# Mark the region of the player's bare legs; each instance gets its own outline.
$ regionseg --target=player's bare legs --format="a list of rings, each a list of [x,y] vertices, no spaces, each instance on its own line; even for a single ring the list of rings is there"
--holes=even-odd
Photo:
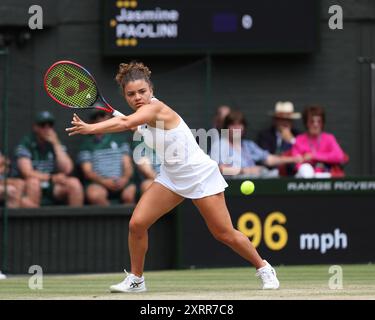
[[[142,182],[140,187],[142,195],[144,193],[145,193],[146,190],[152,185],[153,181],[153,179],[147,179]]]
[[[160,184],[156,182],[154,182],[141,197],[134,211],[129,224],[129,247],[131,262],[131,273],[140,277],[143,273],[145,256],[148,248],[148,228],[160,218],[182,202],[184,198],[171,191]]]
[[[225,201],[224,193],[220,193],[215,195],[210,196],[195,200],[193,202],[200,212],[204,219],[210,231],[217,240],[227,245],[244,258],[251,263],[258,269],[266,265],[248,238],[241,232],[233,228],[232,222]]]
[[[145,281],[143,274],[145,257],[148,247],[148,230],[150,226],[184,200],[184,198],[176,194],[157,182],[153,182],[152,184],[142,196],[133,212],[129,225],[129,237],[128,241],[131,263],[131,273],[127,275],[125,279],[120,283],[110,286],[110,291],[115,293],[140,292],[146,291]]]
[[[244,258],[256,267],[257,271],[256,275],[261,278],[263,284],[262,289],[275,289],[279,288],[279,282],[276,276],[275,270],[264,260],[260,256],[248,238],[244,234],[233,228],[232,222],[225,201],[224,192],[192,201],[196,206],[205,220],[209,229],[215,238],[227,245]]]

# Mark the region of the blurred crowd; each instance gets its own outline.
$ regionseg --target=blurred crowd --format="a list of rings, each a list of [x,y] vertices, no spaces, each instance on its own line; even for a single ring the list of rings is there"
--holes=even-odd
[[[16,147],[10,161],[0,153],[0,203],[7,193],[8,207],[34,208],[43,205],[63,204],[77,207],[85,205],[96,205],[107,206],[114,203],[134,204],[147,189],[159,172],[160,166],[153,151],[141,141],[128,140],[117,134],[107,134],[84,136],[75,160],[71,158],[67,149],[61,142],[54,128],[55,118],[50,111],[42,111],[36,115],[31,132],[22,138]],[[307,106],[302,113],[295,112],[293,102],[276,102],[274,110],[269,113],[270,119],[269,127],[259,132],[255,141],[246,138],[247,122],[243,112],[224,105],[217,108],[213,123],[218,133],[217,138],[213,139],[208,151],[212,159],[218,162],[221,171],[226,179],[293,177],[302,178],[327,178],[344,176],[344,167],[349,158],[340,146],[334,135],[325,131],[326,115],[323,107],[315,105]],[[92,123],[103,121],[111,117],[106,113],[97,109],[89,116]],[[143,152],[136,163],[133,158],[133,152],[141,143]],[[295,122],[302,120],[305,130],[301,132],[295,128]],[[3,182],[5,172],[8,176],[6,188]]]
[[[307,106],[302,113],[295,112],[293,103],[288,101],[276,103],[274,110],[269,113],[270,119],[270,125],[258,133],[256,141],[251,140],[246,138],[247,121],[242,111],[234,110],[227,106],[219,106],[213,123],[219,131],[228,130],[226,135],[221,134],[219,139],[213,142],[210,153],[211,157],[218,162],[221,172],[229,179],[253,177],[258,178],[292,177],[303,178],[335,178],[344,176],[344,166],[349,161],[349,157],[341,148],[334,135],[325,131],[326,115],[323,107],[316,105]],[[300,132],[295,126],[295,121],[302,120],[305,131]],[[235,137],[236,130],[239,135],[239,139]]]

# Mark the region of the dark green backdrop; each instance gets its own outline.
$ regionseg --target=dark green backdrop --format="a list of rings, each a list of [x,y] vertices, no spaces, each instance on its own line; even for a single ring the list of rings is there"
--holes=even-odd
[[[334,133],[345,150],[350,156],[350,162],[347,168],[349,174],[371,174],[371,166],[375,161],[371,159],[371,112],[370,65],[357,63],[359,57],[375,57],[375,2],[368,0],[355,1],[351,0],[321,0],[319,24],[319,44],[316,53],[304,55],[250,55],[212,56],[209,70],[205,56],[157,56],[137,57],[151,67],[157,96],[175,108],[192,128],[209,128],[216,107],[221,104],[228,104],[245,112],[249,123],[248,137],[254,138],[258,130],[268,125],[270,120],[267,114],[278,100],[292,100],[299,111],[308,103],[318,103],[326,107],[328,118],[326,129]],[[59,119],[57,127],[63,141],[74,155],[80,138],[68,138],[63,130],[67,125],[72,113],[57,106],[45,93],[42,84],[43,75],[48,66],[58,59],[72,59],[86,66],[96,77],[105,97],[116,107],[125,113],[129,110],[123,101],[114,82],[117,66],[120,61],[129,61],[132,57],[102,58],[102,40],[101,9],[99,0],[38,1],[44,8],[45,29],[31,31],[31,39],[23,46],[11,45],[11,72],[9,106],[10,150],[30,128],[33,115],[37,110],[48,109],[53,111]],[[3,0],[0,6],[0,31],[9,26],[27,26],[28,8],[34,2],[25,0],[21,1]],[[328,28],[329,7],[335,4],[342,5],[344,12],[344,29],[334,31]],[[4,87],[1,81],[0,93]],[[4,73],[1,63],[0,72]]]

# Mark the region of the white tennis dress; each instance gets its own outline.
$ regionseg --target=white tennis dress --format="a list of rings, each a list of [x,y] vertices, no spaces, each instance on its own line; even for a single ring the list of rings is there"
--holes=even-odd
[[[173,129],[165,130],[157,123],[157,128],[147,125],[138,126],[138,131],[143,135],[145,144],[156,151],[157,156],[161,162],[160,173],[154,180],[170,190],[186,198],[193,199],[197,199],[223,192],[228,185],[221,174],[217,163],[208,156],[198,145],[190,129],[180,116],[180,120],[179,125]]]

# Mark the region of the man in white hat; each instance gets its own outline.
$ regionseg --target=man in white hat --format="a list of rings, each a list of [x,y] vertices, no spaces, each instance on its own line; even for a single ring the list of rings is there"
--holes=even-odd
[[[271,127],[267,129],[260,132],[257,141],[259,146],[273,154],[282,154],[290,150],[295,141],[295,137],[299,134],[299,131],[293,128],[293,124],[294,120],[301,118],[301,114],[294,111],[294,107],[293,103],[288,101],[284,102],[280,101],[276,103],[274,112],[269,112],[273,119],[273,122]]]

